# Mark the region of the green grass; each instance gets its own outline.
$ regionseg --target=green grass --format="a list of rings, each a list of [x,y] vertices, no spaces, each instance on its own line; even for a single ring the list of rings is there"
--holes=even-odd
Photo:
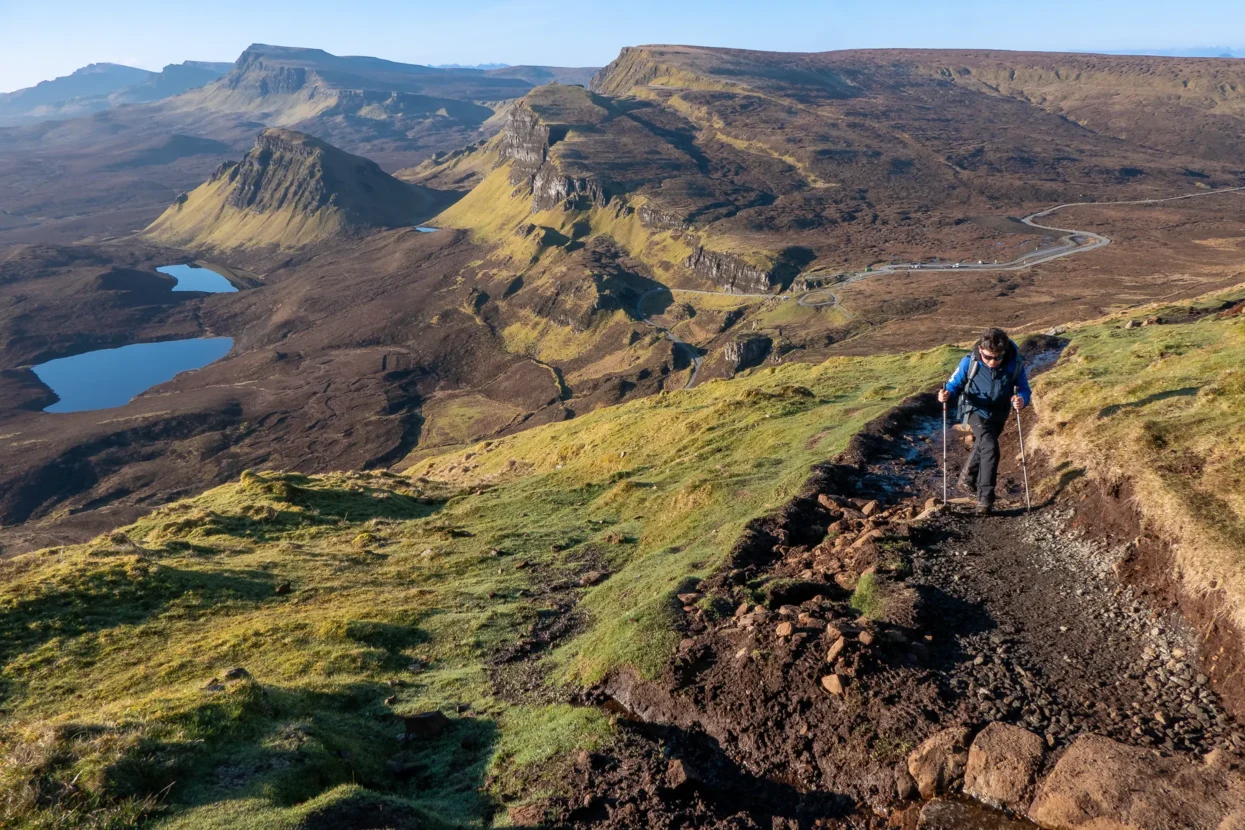
[[[879,619],[885,614],[885,604],[884,597],[877,578],[873,572],[867,572],[861,575],[849,600],[850,607],[860,616],[870,619]]]
[[[364,808],[418,816],[428,826],[483,826],[497,804],[557,790],[572,750],[608,742],[611,728],[602,713],[559,705],[519,704],[497,697],[490,676],[492,658],[557,609],[541,587],[598,568],[612,574],[594,588],[573,587],[585,625],[540,662],[551,684],[587,685],[624,664],[653,677],[675,644],[673,593],[718,566],[748,520],[784,502],[803,483],[812,464],[833,456],[866,421],[945,375],[957,354],[945,348],[921,354],[833,360],[817,366],[792,364],[630,403],[413,464],[410,475],[245,473],[239,481],[158,510],[132,525],[86,544],[22,555],[0,563],[0,826],[132,826],[142,814],[170,827],[298,827]],[[396,714],[447,711],[453,727],[441,738],[403,748]],[[390,758],[414,764],[403,777],[386,767]],[[225,679],[239,665],[248,676]]]
[[[1124,321],[1164,313],[1157,307],[1073,330],[1065,358],[1036,384],[1041,421],[1035,437],[1060,465],[1057,471],[1065,483],[1083,473],[1108,486],[1126,480],[1133,484],[1137,505],[1153,527],[1179,544],[1176,549],[1177,570],[1186,587],[1198,593],[1223,589],[1230,612],[1239,624],[1245,623],[1245,368],[1245,317],[1205,318],[1193,323],[1123,328]],[[1240,297],[1239,288],[1212,298]]]

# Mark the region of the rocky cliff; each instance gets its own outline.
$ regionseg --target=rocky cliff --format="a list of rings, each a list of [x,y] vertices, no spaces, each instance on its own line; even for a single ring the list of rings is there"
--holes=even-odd
[[[412,225],[434,213],[438,203],[436,192],[392,178],[369,160],[348,154],[306,134],[274,128],[261,133],[252,149],[240,162],[223,163],[203,185],[182,196],[145,232],[155,240],[187,247],[239,248],[269,246],[293,248],[341,235],[381,228]]]
[[[559,115],[566,115],[575,110],[593,112],[588,94],[578,87],[565,87],[539,91],[513,109],[498,146],[501,160],[513,162],[510,181],[515,185],[526,182],[531,191],[533,210],[544,210],[559,207],[570,210],[585,209],[592,206],[603,206],[609,202],[608,188],[596,176],[569,175],[551,149],[566,137],[579,123],[559,123]]]

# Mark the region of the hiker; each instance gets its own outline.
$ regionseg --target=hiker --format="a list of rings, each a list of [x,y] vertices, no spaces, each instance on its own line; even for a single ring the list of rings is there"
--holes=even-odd
[[[960,396],[959,409],[960,422],[970,425],[974,436],[972,452],[957,481],[959,487],[976,496],[976,513],[986,515],[992,512],[995,495],[994,491],[999,461],[999,437],[1007,421],[1009,410],[1014,408],[1018,411],[1029,404],[1031,394],[1026,371],[1017,346],[1001,328],[991,328],[982,334],[969,355],[965,356],[944,388],[938,392],[938,400],[944,404],[953,396]]]

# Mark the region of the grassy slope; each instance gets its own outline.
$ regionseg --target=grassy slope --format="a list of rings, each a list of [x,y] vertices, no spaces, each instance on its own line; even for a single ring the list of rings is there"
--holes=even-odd
[[[1081,328],[1073,333],[1067,357],[1037,384],[1042,421],[1036,437],[1063,466],[1061,470],[1068,478],[1083,470],[1104,484],[1131,479],[1142,514],[1167,538],[1181,541],[1176,550],[1178,572],[1188,588],[1198,593],[1222,587],[1237,624],[1245,624],[1245,368],[1245,317],[1203,318],[1197,322],[1123,329],[1124,321],[1162,312],[1158,307]],[[1205,302],[1244,295],[1240,287]]]
[[[746,521],[789,498],[814,463],[833,455],[863,423],[944,375],[955,355],[939,349],[930,353],[789,365],[679,393],[663,394],[416,464],[413,474],[254,475],[158,511],[120,532],[88,544],[26,555],[0,563],[0,747],[0,825],[121,826],[160,803],[172,827],[296,827],[362,801],[426,817],[429,824],[483,825],[494,799],[531,798],[556,785],[569,749],[609,739],[609,723],[599,712],[560,705],[515,705],[495,696],[488,674],[490,656],[516,641],[551,604],[539,587],[604,565],[613,576],[582,593],[587,626],[546,659],[553,680],[586,684],[621,662],[654,673],[674,641],[671,595],[686,581],[714,570]],[[460,702],[472,706],[447,735],[408,750],[414,773],[400,780],[384,764],[400,750],[394,714],[440,709],[453,713]],[[232,666],[246,667],[250,678],[224,679]],[[273,586],[289,580],[294,591],[278,596]],[[224,690],[203,689],[215,677]]]

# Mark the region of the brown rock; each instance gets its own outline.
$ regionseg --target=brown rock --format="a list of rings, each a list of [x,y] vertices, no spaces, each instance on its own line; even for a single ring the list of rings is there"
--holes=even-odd
[[[830,647],[827,652],[826,663],[833,663],[840,655],[845,647],[846,641],[841,635]]]
[[[692,604],[701,599],[702,595],[698,593],[681,593],[677,595],[678,600],[686,605]]]
[[[448,717],[442,712],[438,710],[404,716],[405,733],[404,738],[408,740],[413,739],[427,739],[441,736],[450,725]]]
[[[385,705],[391,706],[398,702],[398,698],[395,694],[385,698],[384,701]]]
[[[877,500],[872,500],[865,503],[860,509],[862,514],[866,517],[872,517],[880,510],[880,506]]]
[[[985,803],[1019,813],[1023,812],[1032,799],[1034,782],[1041,767],[1046,748],[1044,740],[1039,736],[1019,727],[996,722],[987,725],[976,737],[970,746],[965,774],[964,792]]]
[[[830,674],[822,677],[821,682],[826,691],[835,696],[841,696],[844,692],[844,684],[842,678],[837,674]]]
[[[920,794],[924,799],[930,799],[939,794],[952,791],[962,778],[967,762],[967,745],[969,730],[964,727],[951,727],[936,733],[921,744],[908,757],[908,770],[917,783]]]
[[[868,646],[872,645],[874,641],[874,637],[872,633],[866,630],[859,632],[857,639],[862,646]]]
[[[421,771],[423,767],[415,753],[405,750],[398,753],[386,762],[386,768],[397,777],[409,777]]]
[[[900,763],[895,766],[894,777],[897,797],[902,801],[914,800],[918,797],[919,791],[916,782],[907,769],[905,764]]]
[[[579,578],[579,586],[586,587],[594,586],[605,580],[609,574],[603,571],[594,570],[586,573]]]
[[[938,507],[941,503],[939,499],[935,497],[930,497],[932,498],[928,498],[924,504],[924,510],[928,511]]]
[[[828,510],[837,510],[839,506],[838,502],[831,496],[827,494],[819,494],[817,498],[819,504]]]
[[[291,593],[292,589],[291,583],[287,581],[288,582],[283,582],[276,586],[275,591],[276,595],[285,595]]]
[[[1040,787],[1028,816],[1042,826],[1080,830],[1126,828],[1130,830],[1174,830],[1178,828],[1236,829],[1245,815],[1239,814],[1245,801],[1245,773],[1228,767],[1192,763],[1177,757],[1163,758],[1143,749],[1120,744],[1100,736],[1086,735],[1075,740]]]
[[[850,547],[851,550],[858,549],[868,542],[882,537],[886,534],[880,529],[874,528],[861,535]]]
[[[795,625],[789,621],[780,622],[776,627],[775,632],[779,637],[789,637],[794,633]]]
[[[666,774],[669,787],[675,789],[686,787],[700,780],[698,773],[693,766],[681,759],[673,759],[668,763]]]
[[[512,824],[518,827],[539,827],[545,825],[545,808],[542,803],[509,807],[507,811],[508,818]]]

